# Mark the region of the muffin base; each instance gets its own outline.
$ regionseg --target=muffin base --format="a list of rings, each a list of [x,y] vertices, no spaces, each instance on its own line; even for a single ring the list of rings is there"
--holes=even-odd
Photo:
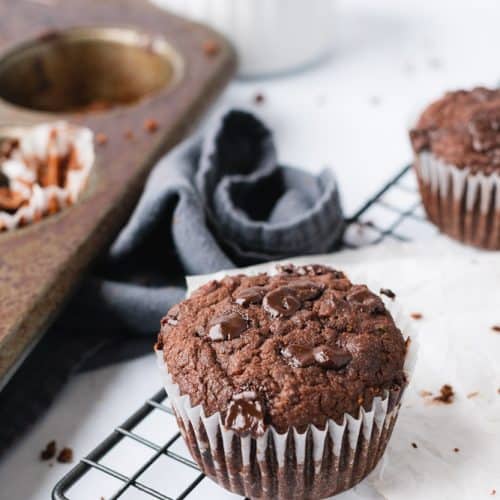
[[[366,477],[377,465],[385,450],[397,418],[404,387],[397,387],[374,399],[370,411],[361,408],[357,419],[346,413],[340,423],[328,419],[324,430],[310,424],[303,433],[293,427],[281,434],[271,425],[261,437],[242,436],[224,427],[222,415],[217,413],[207,417],[201,405],[191,406],[188,395],[181,395],[179,388],[172,380],[164,363],[162,351],[156,351],[163,380],[182,435],[193,457],[204,474],[231,492],[251,498],[266,500],[295,500],[327,498],[352,487]]]
[[[259,499],[297,500],[326,498],[346,490],[354,486],[367,476],[377,465],[385,450],[395,424],[399,409],[399,405],[387,414],[381,425],[374,424],[366,436],[364,431],[358,432],[355,447],[351,447],[349,433],[356,433],[348,426],[340,439],[340,450],[335,451],[337,446],[328,428],[324,432],[309,429],[297,438],[305,443],[305,453],[299,454],[296,449],[301,447],[290,433],[276,437],[276,433],[271,431],[266,435],[267,447],[262,459],[258,458],[256,439],[250,438],[250,450],[249,463],[245,465],[244,451],[239,437],[224,439],[222,435],[227,429],[217,433],[216,447],[207,446],[208,442],[198,438],[208,433],[201,422],[196,433],[192,422],[186,422],[176,413],[179,427],[191,453],[205,475],[221,486],[234,493],[247,497]],[[319,460],[314,460],[314,432],[321,434],[323,452]],[[286,445],[282,452],[283,463],[278,459],[280,445],[279,441],[284,441]],[[227,453],[224,441],[228,441],[231,453]]]
[[[430,221],[436,225],[442,232],[455,239],[467,244],[490,250],[500,250],[500,175],[495,173],[488,175],[481,173],[471,173],[470,169],[457,167],[443,162],[427,151],[416,156],[414,166],[424,207]]]

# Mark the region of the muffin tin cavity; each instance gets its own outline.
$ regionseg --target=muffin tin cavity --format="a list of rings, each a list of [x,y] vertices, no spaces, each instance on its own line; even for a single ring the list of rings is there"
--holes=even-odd
[[[180,57],[162,37],[150,37],[133,29],[111,28],[76,28],[48,33],[13,49],[0,60],[0,97],[14,105],[39,111],[50,112],[101,111],[121,105],[131,104],[168,86],[172,86],[182,78],[182,62]]]

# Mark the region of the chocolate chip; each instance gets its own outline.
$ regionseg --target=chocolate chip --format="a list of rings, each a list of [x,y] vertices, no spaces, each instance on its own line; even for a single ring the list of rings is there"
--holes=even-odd
[[[380,290],[380,294],[382,294],[390,298],[390,299],[394,299],[396,298],[396,294],[391,290],[387,288],[381,288]]]
[[[282,356],[286,358],[293,367],[300,368],[310,366],[316,363],[312,347],[296,344],[292,344],[281,350]]]
[[[236,431],[241,435],[251,434],[255,436],[261,435],[265,432],[264,417],[264,413],[262,405],[258,398],[257,394],[253,391],[247,391],[234,395],[228,406],[224,422],[224,426],[228,429]]]
[[[323,290],[321,286],[314,282],[305,278],[301,278],[289,282],[287,286],[293,290],[299,300],[311,300],[315,299],[320,296]]]
[[[339,370],[343,368],[349,364],[352,359],[352,357],[349,352],[327,346],[319,346],[314,349],[314,357],[318,365],[322,367],[322,368]]]
[[[364,309],[370,313],[373,314],[383,313],[385,310],[385,306],[381,298],[376,295],[369,290],[366,286],[362,285],[354,285],[349,293],[347,294],[346,299],[350,302],[355,304],[359,304]]]
[[[264,309],[274,318],[281,317],[288,317],[293,315],[301,306],[300,300],[298,299],[294,290],[286,286],[281,286],[266,294],[263,300]]]
[[[235,312],[229,312],[215,318],[210,322],[208,336],[212,341],[231,340],[241,337],[240,336],[248,327],[248,323],[241,315]]]
[[[46,461],[51,459],[55,456],[56,452],[56,443],[53,439],[52,441],[48,442],[44,449],[40,454],[40,459]]]
[[[411,443],[411,444],[413,448],[417,449],[418,447],[418,445],[414,442]]]
[[[243,307],[247,307],[251,304],[260,304],[267,290],[263,287],[251,287],[241,291],[235,295],[235,302]]]
[[[499,333],[500,333],[500,325],[493,325],[492,328],[493,331]]]
[[[56,460],[60,463],[71,463],[73,460],[73,451],[71,448],[65,447],[60,452]]]
[[[283,349],[281,353],[289,362],[293,367],[300,368],[316,365],[326,369],[334,369],[338,370],[346,366],[352,359],[351,354],[345,351],[327,346],[319,346],[315,348],[298,344],[291,344]]]

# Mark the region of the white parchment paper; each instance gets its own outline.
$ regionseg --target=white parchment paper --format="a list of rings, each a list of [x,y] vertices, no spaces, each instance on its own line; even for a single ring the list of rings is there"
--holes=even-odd
[[[492,325],[500,325],[500,252],[484,252],[459,245],[443,237],[417,244],[400,244],[384,245],[327,255],[285,260],[296,263],[323,263],[346,271],[355,282],[357,276],[364,276],[369,285],[372,281],[393,290],[407,311],[421,313],[423,317],[419,322],[419,352],[418,361],[410,387],[407,391],[396,427],[383,462],[366,480],[354,489],[334,498],[339,500],[370,499],[410,500],[479,499],[500,496],[500,333],[493,332]],[[188,290],[191,291],[206,281],[231,273],[271,271],[275,264],[265,264],[244,269],[188,278]],[[432,396],[422,397],[421,391],[429,391],[436,395],[443,384],[451,384],[456,394],[452,404],[447,405],[433,402]]]

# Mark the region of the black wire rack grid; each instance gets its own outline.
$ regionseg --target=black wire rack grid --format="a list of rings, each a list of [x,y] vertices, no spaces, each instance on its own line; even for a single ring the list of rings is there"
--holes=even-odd
[[[134,500],[151,499],[170,500],[220,498],[226,493],[207,480],[189,454],[178,431],[166,392],[162,389],[149,399],[64,476],[54,488],[52,496],[54,500],[92,499],[101,500],[129,499]],[[437,229],[426,221],[411,166],[407,166],[362,206],[354,216],[349,219],[344,238],[344,248],[356,248],[389,240],[406,241],[431,237],[437,233]],[[120,470],[113,466],[111,456],[124,441],[129,441],[141,449],[142,453],[133,453],[143,460],[130,471]],[[162,443],[158,444],[158,436],[153,434],[146,438],[140,427],[151,416],[158,416],[163,419],[161,427],[169,430]],[[148,479],[148,471],[155,467],[163,467],[165,473],[160,475],[161,481]],[[165,474],[175,474],[175,481],[169,481]],[[104,485],[102,477],[96,482],[96,474],[104,477],[109,484]],[[97,484],[100,489],[98,493],[90,490]],[[166,426],[165,416],[169,419],[171,425]],[[231,494],[226,498],[237,498]],[[175,483],[176,489],[171,487]]]

